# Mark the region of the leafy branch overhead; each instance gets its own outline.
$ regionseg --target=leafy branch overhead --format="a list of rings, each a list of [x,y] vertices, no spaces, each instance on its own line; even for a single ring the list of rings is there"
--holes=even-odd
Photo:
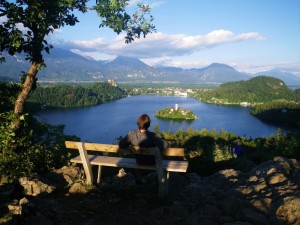
[[[154,18],[150,13],[150,9],[149,5],[146,6],[141,3],[136,4],[138,8],[131,17],[126,11],[126,7],[128,4],[128,0],[120,0],[122,1],[114,0],[109,1],[105,0],[98,0],[96,6],[92,8],[97,11],[98,15],[102,20],[100,27],[108,27],[114,30],[118,34],[122,32],[122,31],[126,31],[125,42],[128,43],[132,42],[136,38],[140,38],[141,34],[145,37],[149,33],[156,31],[155,27],[152,23]]]

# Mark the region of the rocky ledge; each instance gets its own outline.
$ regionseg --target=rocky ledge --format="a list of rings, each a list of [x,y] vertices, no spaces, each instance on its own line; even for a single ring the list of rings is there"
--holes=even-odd
[[[105,178],[101,187],[89,187],[84,184],[82,171],[78,168],[65,167],[48,175],[46,179],[35,176],[28,178],[23,178],[19,181],[23,188],[23,195],[16,195],[16,189],[0,186],[1,197],[5,196],[6,204],[2,208],[2,214],[4,208],[15,216],[2,218],[0,221],[9,224],[42,224],[46,225],[63,224],[149,224],[158,225],[182,224],[191,225],[197,224],[210,225],[278,225],[283,224],[300,225],[300,169],[299,164],[296,160],[277,157],[272,160],[256,166],[252,171],[245,173],[230,169],[221,171],[209,177],[201,177],[194,173],[188,173],[184,175],[175,173],[170,175],[169,193],[169,199],[163,201],[156,198],[157,190],[154,172],[144,177],[144,184],[139,186],[135,184],[133,175],[121,169],[117,175]]]

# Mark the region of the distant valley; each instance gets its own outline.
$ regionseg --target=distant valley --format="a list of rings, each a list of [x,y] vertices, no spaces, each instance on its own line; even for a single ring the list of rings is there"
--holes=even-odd
[[[235,81],[243,80],[247,80],[255,76],[263,75],[270,76],[283,80],[289,86],[300,86],[300,78],[289,73],[278,70],[266,71],[254,74],[249,74],[235,70],[234,68],[224,64],[214,63],[206,67],[202,68],[185,69],[173,67],[153,67],[148,65],[136,58],[120,56],[111,61],[97,61],[90,58],[86,58],[72,52],[57,48],[53,48],[49,54],[45,54],[45,62],[47,67],[40,71],[37,78],[41,82],[91,82],[113,80],[117,82],[144,83],[154,83],[158,82],[171,83],[194,84],[218,84]],[[23,55],[15,56],[14,57],[5,54],[6,62],[0,64],[0,79],[8,81],[18,81],[22,71],[27,71],[28,63]]]

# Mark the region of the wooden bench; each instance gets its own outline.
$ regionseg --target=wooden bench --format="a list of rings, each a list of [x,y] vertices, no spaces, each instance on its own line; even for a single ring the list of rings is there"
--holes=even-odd
[[[152,170],[156,170],[157,172],[159,188],[159,197],[165,197],[168,193],[168,186],[169,172],[186,172],[188,167],[188,162],[181,160],[163,160],[161,156],[178,157],[184,157],[184,148],[169,148],[165,150],[162,154],[158,148],[141,148],[133,146],[127,149],[123,149],[116,145],[109,144],[87,143],[82,142],[66,141],[65,144],[66,148],[71,149],[75,149],[79,150],[79,155],[76,157],[69,160],[74,163],[78,163],[82,164],[85,172],[87,184],[93,184],[94,180],[92,170],[92,166],[97,165],[98,167],[98,172],[97,183],[100,183],[101,177],[101,172],[102,166],[117,167]],[[137,164],[135,158],[127,158],[115,156],[108,156],[98,155],[94,152],[116,153],[129,153],[151,155],[155,155],[156,165],[143,165]],[[91,155],[88,151],[94,151]]]

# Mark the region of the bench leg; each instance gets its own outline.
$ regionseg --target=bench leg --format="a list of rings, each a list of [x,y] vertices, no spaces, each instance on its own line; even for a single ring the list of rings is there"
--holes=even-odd
[[[78,148],[82,162],[83,166],[86,176],[86,182],[88,185],[92,185],[93,183],[93,176],[92,169],[87,152],[85,148],[83,143],[81,141],[78,145]]]
[[[169,177],[169,173],[170,172],[166,171],[164,173],[164,196],[167,196],[168,194],[168,189]]]
[[[100,164],[98,167],[98,173],[97,180],[97,184],[100,184],[101,179],[101,175],[102,167]]]

